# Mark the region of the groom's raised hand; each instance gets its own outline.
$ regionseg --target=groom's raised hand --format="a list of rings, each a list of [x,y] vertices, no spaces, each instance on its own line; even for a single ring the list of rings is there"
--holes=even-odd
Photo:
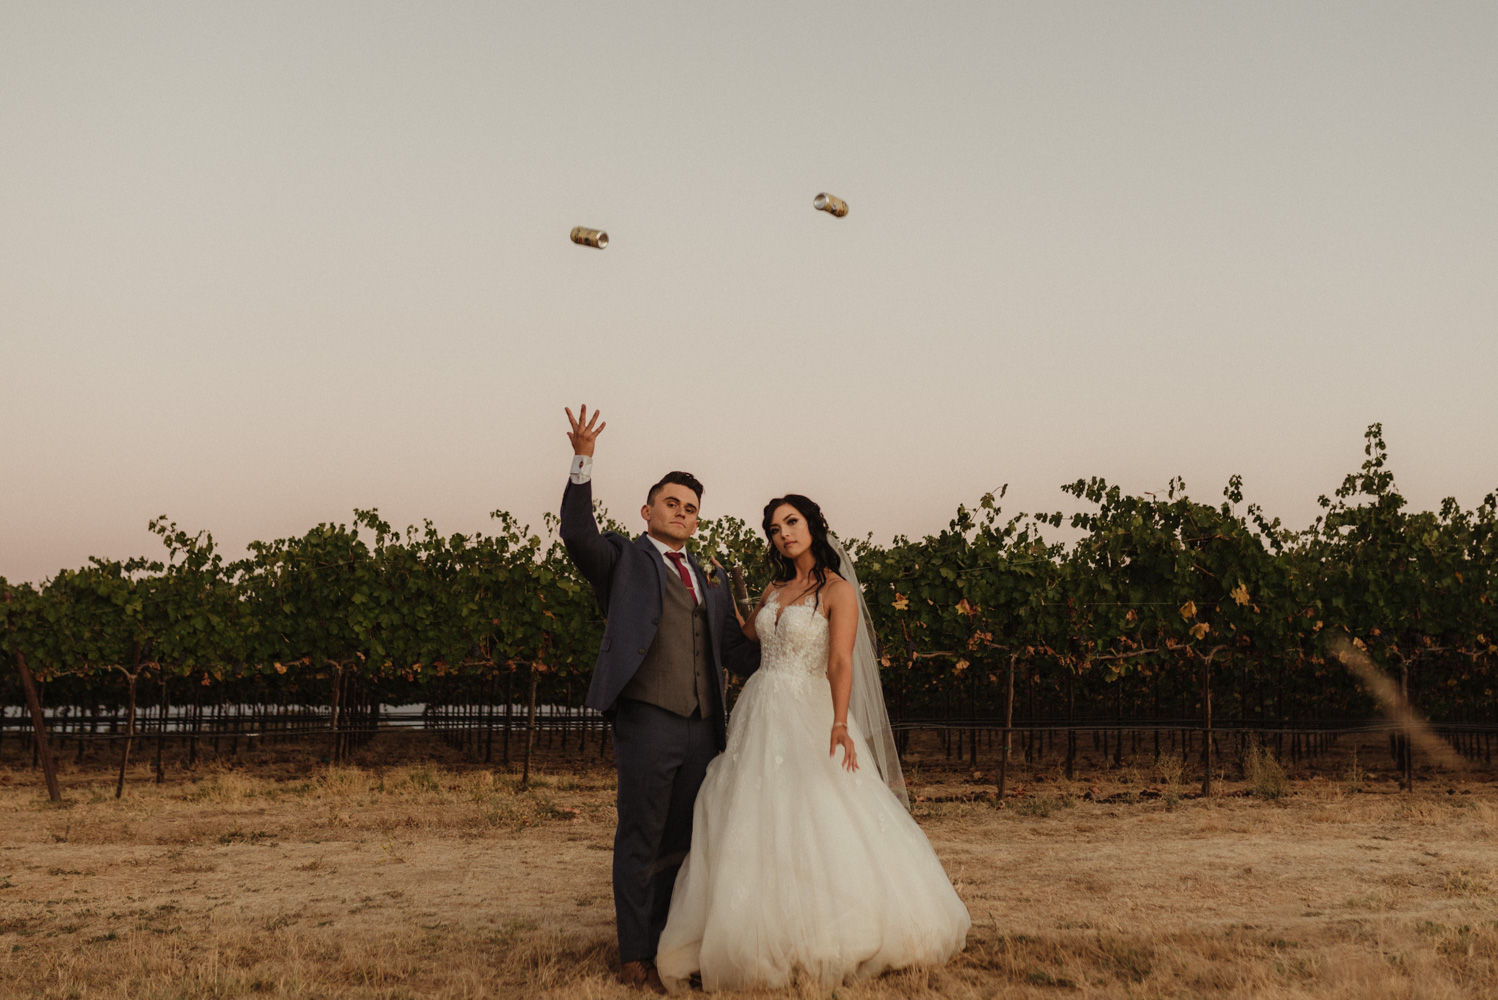
[[[595,445],[597,437],[606,428],[606,423],[598,423],[601,412],[595,409],[590,420],[587,408],[585,404],[580,406],[578,417],[574,417],[570,408],[564,408],[571,426],[568,437],[573,447],[573,454],[590,457],[594,455]]]

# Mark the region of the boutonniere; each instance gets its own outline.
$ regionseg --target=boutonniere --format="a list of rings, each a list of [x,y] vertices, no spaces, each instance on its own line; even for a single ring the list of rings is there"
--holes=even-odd
[[[711,567],[705,574],[709,588],[716,588],[721,586],[723,581],[726,576],[726,572],[720,562],[715,558],[711,560]]]

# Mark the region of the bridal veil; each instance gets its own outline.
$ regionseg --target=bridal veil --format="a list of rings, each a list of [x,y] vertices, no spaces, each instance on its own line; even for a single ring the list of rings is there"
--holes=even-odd
[[[852,687],[849,712],[863,734],[874,757],[877,769],[887,786],[908,810],[909,802],[893,733],[883,695],[875,644],[873,623],[857,576],[853,558],[833,533],[828,532],[827,540],[840,561],[839,574],[852,585],[858,601],[861,623],[856,635],[852,658]]]

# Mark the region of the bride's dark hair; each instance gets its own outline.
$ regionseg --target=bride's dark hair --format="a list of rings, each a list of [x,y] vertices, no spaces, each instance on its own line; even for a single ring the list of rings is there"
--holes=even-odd
[[[817,584],[813,592],[815,607],[819,602],[820,590],[825,586],[828,571],[841,572],[840,560],[828,541],[829,526],[818,504],[804,495],[789,494],[771,500],[764,508],[762,526],[768,541],[768,560],[774,583],[783,584],[795,578],[796,572],[794,561],[782,555],[775,546],[770,531],[774,514],[781,506],[790,505],[804,517],[812,536],[811,550],[815,560],[813,571]]]

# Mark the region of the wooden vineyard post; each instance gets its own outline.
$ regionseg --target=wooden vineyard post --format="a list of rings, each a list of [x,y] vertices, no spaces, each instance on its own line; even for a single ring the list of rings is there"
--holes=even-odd
[[[514,680],[514,671],[513,662],[507,665],[506,686],[506,702],[503,735],[502,760],[503,765],[509,765],[510,761],[511,738],[513,726],[514,706],[513,696]]]
[[[1038,739],[1043,739],[1043,735],[1034,728],[1037,715],[1035,704],[1036,694],[1036,668],[1033,661],[1027,665],[1026,681],[1027,695],[1027,714],[1032,727],[1028,732],[1025,741],[1025,758],[1027,764],[1039,764],[1044,748],[1043,742],[1037,749]]]
[[[164,783],[164,766],[163,762],[165,737],[169,718],[169,708],[167,674],[164,669],[161,676],[160,719],[159,723],[155,765],[156,773],[156,784]]]
[[[744,617],[754,607],[751,603],[744,574],[741,566],[734,564],[728,568],[736,610],[736,615],[742,623]]]
[[[907,689],[914,671],[916,660],[916,648],[907,624],[902,618],[901,626],[905,651],[905,663],[898,682],[899,697],[897,714],[899,722],[904,723],[907,715],[906,704]],[[900,735],[900,741],[897,745],[897,752],[904,753],[908,751],[912,731],[902,727]]]
[[[197,760],[197,750],[198,738],[201,731],[202,703],[202,683],[193,683],[194,699],[191,711],[191,725],[189,741],[188,768],[195,768]],[[207,682],[208,676],[205,670],[203,681]]]
[[[34,734],[33,746],[42,767],[50,801],[59,803],[62,799],[54,761],[49,743],[44,715],[34,677],[7,624],[10,645],[32,719]],[[10,604],[13,598],[7,585],[3,594],[3,603]]]
[[[1152,714],[1157,721],[1160,717],[1159,697],[1160,679],[1160,671],[1156,671],[1151,679],[1153,706]],[[1157,765],[1161,754],[1160,730],[1157,724],[1153,731],[1153,758]]]
[[[57,803],[62,800],[54,761],[49,744],[44,716],[33,676],[22,653],[12,645],[14,656],[32,718],[35,740],[50,800]]]
[[[978,734],[976,710],[977,706],[977,672],[973,671],[969,676],[968,720],[970,728],[968,733],[970,766],[976,769],[978,761]]]
[[[1203,797],[1210,796],[1212,787],[1212,749],[1211,667],[1213,658],[1222,647],[1214,648],[1203,657],[1203,678],[1202,697],[1203,731],[1202,759],[1203,769],[1202,792]]]
[[[1077,668],[1075,663],[1070,663],[1067,675],[1067,748],[1064,773],[1067,780],[1072,780],[1074,776],[1074,768],[1077,746],[1077,733],[1074,727],[1075,711],[1075,693],[1074,688]]]
[[[1201,793],[1204,797],[1211,795],[1212,764],[1211,753],[1211,723],[1210,658],[1205,658],[1203,664],[1202,709],[1203,725],[1202,757],[1203,773]]]
[[[1011,655],[1009,662],[1005,700],[1005,722],[997,788],[997,803],[1002,805],[1006,789],[1007,767],[1010,758],[1014,693],[1014,679],[1016,654]]]
[[[141,649],[137,643],[128,686],[128,702],[126,732],[121,757],[116,792],[116,799],[122,798],[124,782],[135,729],[136,695]]]
[[[943,686],[942,693],[944,704],[940,734],[944,749],[945,756],[950,760],[952,748],[951,729],[950,722],[952,713],[950,691]]]
[[[1401,657],[1401,676],[1400,685],[1403,721],[1401,741],[1402,747],[1401,772],[1401,783],[1405,792],[1412,792],[1413,786],[1412,745],[1411,734],[1413,715],[1409,694],[1409,673],[1408,662]]]
[[[494,710],[498,695],[498,682],[497,665],[490,663],[496,671],[491,680],[488,702],[485,712],[486,726],[484,740],[484,761],[487,765],[492,762],[493,736],[494,732]]]
[[[1115,716],[1118,727],[1114,733],[1113,763],[1115,768],[1122,767],[1123,728],[1121,729],[1123,705],[1123,680],[1122,674],[1118,680],[1115,701]]]
[[[331,763],[338,764],[340,747],[339,740],[340,704],[342,681],[342,664],[336,664],[333,672],[329,727],[331,735],[329,755]]]
[[[528,708],[528,714],[522,780],[520,784],[520,791],[528,789],[529,774],[533,747],[535,742],[536,722],[536,701],[538,678],[534,663],[530,663],[530,686]]]

